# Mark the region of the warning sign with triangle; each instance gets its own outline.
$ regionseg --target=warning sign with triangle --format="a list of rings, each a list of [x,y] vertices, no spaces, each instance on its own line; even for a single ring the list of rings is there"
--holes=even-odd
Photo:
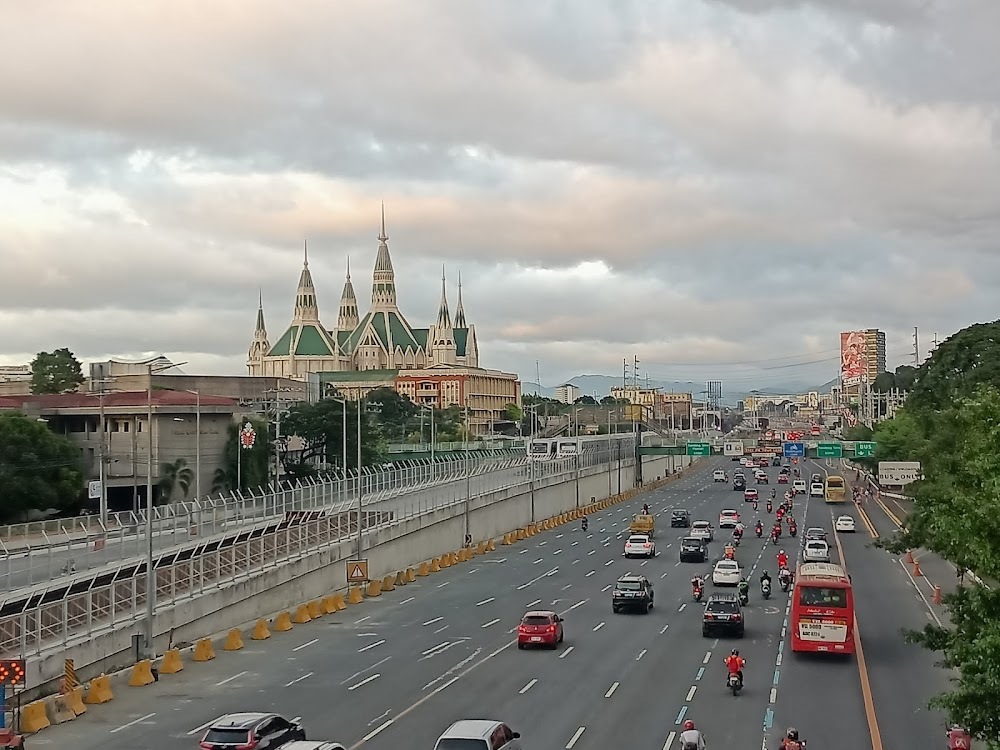
[[[349,560],[347,563],[347,579],[348,583],[359,583],[368,581],[368,560]]]

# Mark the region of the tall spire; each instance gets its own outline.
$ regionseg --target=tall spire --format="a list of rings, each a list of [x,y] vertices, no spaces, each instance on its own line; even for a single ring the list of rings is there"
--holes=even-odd
[[[263,332],[266,338],[266,330],[262,300],[262,289],[259,289],[259,303],[255,333],[259,334],[259,333]]]
[[[346,279],[340,302],[337,329],[341,331],[353,331],[360,323],[358,307],[356,297],[351,278],[350,267],[350,259],[348,255],[347,262],[347,266]]]
[[[454,327],[458,329],[463,329],[468,327],[463,304],[462,286],[461,271],[458,272],[458,282],[457,305],[454,322]]]
[[[435,325],[431,327],[429,334],[429,353],[435,365],[454,365],[457,360],[457,353],[454,334],[449,311],[446,294],[446,280],[444,266],[442,266],[441,297],[438,315]]]
[[[387,244],[388,237],[385,228],[384,202],[382,208],[381,229],[378,237],[379,243],[373,276],[372,293],[372,310],[379,310],[396,309],[397,305],[394,272]]]
[[[304,240],[304,261],[298,284],[294,314],[294,322],[299,323],[306,322],[319,323],[319,313],[315,289],[309,268],[307,241]]]
[[[452,327],[451,319],[446,294],[446,278],[444,265],[442,265],[441,290],[441,296],[436,326],[440,330],[450,330]]]
[[[259,303],[255,330],[253,339],[248,352],[248,370],[251,375],[259,375],[263,373],[258,370],[262,365],[262,360],[266,356],[270,349],[265,325],[262,301],[262,289],[259,292]]]

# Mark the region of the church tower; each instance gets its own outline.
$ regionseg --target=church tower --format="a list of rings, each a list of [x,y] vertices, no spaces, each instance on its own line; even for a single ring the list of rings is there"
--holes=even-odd
[[[454,365],[457,361],[457,354],[454,330],[452,323],[446,295],[446,279],[444,269],[442,266],[441,295],[437,320],[431,331],[430,344],[430,355],[435,365]]]
[[[310,323],[319,323],[319,314],[315,288],[309,267],[307,244],[304,243],[304,262],[297,288],[295,306],[293,317],[293,324]]]
[[[454,329],[464,329],[468,327],[465,314],[463,301],[462,288],[461,271],[459,271],[458,278],[457,306],[455,315],[454,324]]]
[[[337,329],[339,331],[351,332],[358,327],[360,320],[358,305],[351,277],[350,266],[350,259],[348,256],[347,263],[347,274],[340,302]]]
[[[253,339],[249,349],[247,365],[249,374],[258,376],[263,375],[263,359],[267,354],[270,348],[267,335],[262,304],[262,291],[259,294],[259,305],[257,315],[256,326]]]
[[[378,237],[379,243],[373,275],[371,306],[372,311],[397,310],[397,301],[393,266],[387,244],[388,236],[386,235],[384,206],[383,204],[381,216],[381,230]]]

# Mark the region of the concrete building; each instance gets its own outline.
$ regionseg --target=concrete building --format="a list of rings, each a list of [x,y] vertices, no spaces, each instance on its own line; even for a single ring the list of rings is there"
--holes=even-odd
[[[867,379],[869,384],[873,383],[879,374],[886,372],[886,335],[883,331],[876,329],[868,329],[863,332],[864,338],[864,350],[867,361]]]
[[[32,371],[30,365],[15,365],[13,366],[0,366],[0,396],[9,395],[13,396],[30,394],[31,388]]]
[[[689,392],[674,392],[664,393],[660,392],[657,396],[656,404],[654,408],[654,415],[656,419],[664,421],[669,425],[679,427],[690,425],[693,412],[693,394]]]
[[[658,405],[660,392],[658,388],[644,388],[637,386],[616,386],[611,388],[610,396],[613,398],[631,403],[654,408]]]
[[[566,383],[556,387],[554,396],[557,401],[567,404],[573,404],[577,399],[581,397],[581,389],[575,385]]]
[[[152,426],[148,420],[147,392],[78,393],[30,396],[0,396],[0,409],[17,410],[29,417],[45,420],[51,429],[70,438],[81,447],[85,480],[98,480],[103,455],[109,506],[114,510],[127,510],[145,501],[147,473],[150,462],[149,440],[152,436],[152,471],[155,501],[159,496],[158,482],[164,477],[164,466],[183,457],[192,471],[200,466],[200,487],[204,496],[212,491],[215,471],[223,465],[223,453],[237,406],[233,399],[204,395],[199,398],[191,392],[152,390]],[[194,498],[198,479],[191,483],[187,498]],[[200,424],[200,455],[196,453],[199,420]],[[104,425],[104,438],[102,446],[102,420]],[[182,499],[177,492],[173,500]]]
[[[447,299],[445,278],[442,271],[441,299],[435,323],[426,328],[413,328],[398,306],[394,271],[388,247],[383,206],[381,229],[373,273],[371,304],[367,314],[361,316],[351,277],[349,260],[335,327],[329,328],[321,322],[317,294],[306,255],[299,279],[291,324],[272,346],[269,341],[264,318],[263,304],[259,303],[255,331],[248,353],[247,365],[250,376],[277,377],[306,380],[309,373],[393,370],[418,370],[440,366],[479,368],[479,355],[475,327],[467,323],[459,277],[457,305],[453,319]]]

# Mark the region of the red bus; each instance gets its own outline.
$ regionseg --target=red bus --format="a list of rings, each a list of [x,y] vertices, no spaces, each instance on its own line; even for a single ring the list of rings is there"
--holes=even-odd
[[[821,436],[821,429],[819,424],[811,424],[811,436]]]
[[[792,594],[791,623],[791,647],[793,652],[825,652],[847,654],[854,654],[854,625],[855,615],[852,588],[849,576],[839,564],[811,562],[799,564]]]

